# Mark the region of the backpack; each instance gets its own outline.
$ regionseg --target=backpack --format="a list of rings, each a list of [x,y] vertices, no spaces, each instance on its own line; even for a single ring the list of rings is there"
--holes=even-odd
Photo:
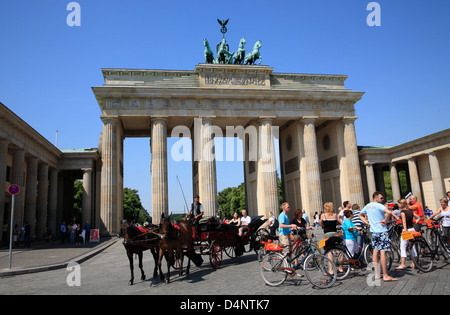
[[[271,234],[274,235],[276,234],[276,230],[277,231],[279,227],[279,223],[278,219],[274,216],[271,216],[274,218],[274,222],[273,222],[272,226],[270,226],[268,227]]]

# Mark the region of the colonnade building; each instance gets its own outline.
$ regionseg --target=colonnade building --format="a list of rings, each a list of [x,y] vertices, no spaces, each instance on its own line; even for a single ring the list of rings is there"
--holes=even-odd
[[[388,148],[358,147],[355,126],[355,105],[365,93],[351,90],[344,86],[346,75],[330,75],[275,73],[269,66],[200,64],[193,71],[121,69],[102,69],[105,85],[92,88],[102,113],[103,132],[100,136],[99,148],[75,150],[59,150],[2,104],[0,110],[0,183],[4,183],[4,193],[0,194],[0,223],[8,222],[11,198],[7,191],[9,184],[14,183],[23,188],[15,208],[15,222],[20,225],[27,220],[35,229],[34,233],[38,238],[47,228],[54,233],[62,220],[69,221],[73,210],[73,180],[83,179],[83,222],[88,221],[103,234],[118,234],[123,213],[123,144],[126,137],[147,137],[151,151],[151,176],[152,198],[151,213],[154,223],[158,223],[161,215],[169,212],[168,179],[167,137],[188,137],[192,143],[192,156],[193,194],[199,194],[208,217],[218,213],[216,162],[213,138],[220,135],[242,138],[244,156],[243,167],[246,192],[246,207],[250,215],[268,215],[279,210],[277,177],[282,179],[283,197],[292,207],[305,209],[309,215],[322,211],[324,202],[331,201],[338,207],[346,200],[363,205],[369,201],[374,190],[385,190],[382,171],[389,171],[394,199],[401,197],[398,174],[402,169],[407,172],[408,188],[433,210],[438,208],[439,200],[450,187],[450,129],[411,142]],[[274,143],[274,138],[278,138],[281,174],[277,174]]]

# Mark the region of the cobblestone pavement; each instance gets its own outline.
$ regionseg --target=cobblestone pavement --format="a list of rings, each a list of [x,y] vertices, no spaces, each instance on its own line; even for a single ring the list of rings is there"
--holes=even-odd
[[[260,274],[255,252],[249,252],[240,257],[230,259],[224,255],[222,266],[216,270],[211,267],[208,256],[203,256],[204,262],[200,268],[191,263],[190,275],[179,276],[178,271],[172,270],[170,283],[166,284],[158,278],[152,279],[154,264],[153,258],[149,251],[144,252],[144,269],[147,277],[145,281],[140,280],[140,272],[135,259],[135,284],[129,287],[130,272],[127,258],[120,239],[112,239],[94,248],[84,248],[84,255],[96,251],[96,255],[80,260],[80,255],[70,251],[75,249],[63,249],[59,248],[23,251],[15,256],[14,261],[19,264],[20,256],[36,257],[36,265],[45,250],[47,255],[61,251],[66,255],[61,269],[13,275],[8,276],[4,265],[5,251],[1,251],[0,260],[3,273],[0,282],[0,294],[25,294],[38,295],[45,294],[68,295],[93,295],[127,294],[144,295],[171,295],[188,296],[193,294],[197,296],[212,295],[264,296],[277,295],[417,295],[429,294],[438,295],[450,295],[450,264],[442,261],[436,263],[435,269],[429,273],[421,273],[415,270],[396,271],[392,268],[390,274],[398,278],[397,282],[381,282],[377,285],[368,285],[367,280],[371,275],[369,271],[354,271],[346,280],[338,281],[330,289],[318,289],[313,287],[305,277],[294,276],[278,287],[270,287],[265,284]],[[80,261],[78,266],[66,268],[69,261]],[[167,272],[163,261],[163,271]]]

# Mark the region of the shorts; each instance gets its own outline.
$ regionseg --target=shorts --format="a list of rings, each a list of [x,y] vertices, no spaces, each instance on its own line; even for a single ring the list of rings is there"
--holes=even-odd
[[[290,235],[280,235],[280,237],[279,239],[281,244],[285,245],[289,245],[285,247],[284,246],[283,252],[286,252],[284,253],[289,254],[290,250],[290,243],[291,245],[290,239]]]
[[[389,237],[389,233],[387,232],[384,232],[380,233],[371,233],[372,241],[372,246],[373,250],[387,251],[390,250],[391,246],[391,240]]]

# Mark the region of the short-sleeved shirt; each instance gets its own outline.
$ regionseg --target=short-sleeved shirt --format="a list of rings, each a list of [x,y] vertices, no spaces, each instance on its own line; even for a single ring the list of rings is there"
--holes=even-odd
[[[369,223],[370,223],[370,232],[375,233],[383,233],[388,231],[386,226],[383,226],[380,222],[380,221],[385,220],[385,215],[384,211],[386,207],[383,205],[379,203],[375,202],[370,202],[372,203],[367,204],[361,211],[362,214],[367,215]]]
[[[285,225],[290,225],[289,220],[289,219],[286,213],[282,212],[281,212],[279,216],[278,220],[280,224],[280,226],[279,231],[280,235],[289,235],[291,232],[291,228],[281,228],[281,223]]]
[[[344,234],[344,238],[348,240],[357,240],[357,231],[349,231],[349,228],[354,227],[356,227],[352,220],[345,218],[343,222],[342,229]]]
[[[251,222],[251,217],[249,216],[244,217],[246,218],[242,217],[241,218],[241,224],[250,224]]]
[[[353,218],[351,220],[356,227],[361,228],[365,225],[363,221],[360,219],[359,215],[361,211],[362,210],[354,210],[353,213]]]

